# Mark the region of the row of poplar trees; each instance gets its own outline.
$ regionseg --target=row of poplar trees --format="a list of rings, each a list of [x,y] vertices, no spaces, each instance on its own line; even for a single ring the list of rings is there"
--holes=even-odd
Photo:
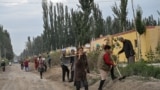
[[[122,32],[133,29],[134,25],[134,24],[133,20],[131,20],[127,19],[127,14],[128,14],[127,10],[127,6],[128,0],[121,0],[121,2],[119,6],[116,4],[112,7],[111,8],[114,14],[114,16],[113,17],[109,16],[104,19],[98,5],[94,3],[94,0],[79,0],[79,4],[76,9],[70,9],[66,6],[61,3],[54,4],[53,2],[48,3],[47,0],[42,0],[43,18],[44,26],[43,24],[44,29],[43,33],[39,36],[38,36],[31,41],[30,37],[28,37],[28,40],[26,45],[26,49],[22,52],[21,56],[39,54],[39,53],[48,52],[52,50],[60,49],[65,47],[72,46],[76,46],[76,47],[84,45],[94,39],[99,37],[101,35],[115,34],[116,33]],[[150,18],[146,18],[142,21],[148,25],[157,25],[158,23],[154,19],[152,15],[148,17]],[[150,22],[154,22],[155,23],[150,23]]]
[[[2,25],[0,25],[0,59],[4,58],[2,59],[8,59],[9,60],[13,59],[14,55],[11,42],[10,35],[7,31],[6,29],[5,31]]]

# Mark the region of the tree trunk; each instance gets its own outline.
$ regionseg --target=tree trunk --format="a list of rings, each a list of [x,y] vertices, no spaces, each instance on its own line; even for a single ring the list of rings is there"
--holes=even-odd
[[[135,15],[133,3],[133,0],[131,1],[133,14],[134,20],[134,27],[136,31],[137,45],[138,43],[137,47],[138,45],[137,55],[137,59],[138,61],[141,57],[140,52],[141,52],[141,48],[140,44],[141,46],[140,41],[140,36],[137,31],[136,28]]]

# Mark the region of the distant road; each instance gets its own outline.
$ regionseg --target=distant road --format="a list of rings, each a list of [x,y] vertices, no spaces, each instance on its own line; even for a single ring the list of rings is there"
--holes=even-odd
[[[1,72],[0,70],[0,90],[71,90],[66,87],[55,82],[52,82],[45,79],[39,79],[41,78],[37,75],[33,73],[27,72],[20,70],[20,65],[18,64],[12,64],[12,66],[7,66],[6,71],[7,72]]]

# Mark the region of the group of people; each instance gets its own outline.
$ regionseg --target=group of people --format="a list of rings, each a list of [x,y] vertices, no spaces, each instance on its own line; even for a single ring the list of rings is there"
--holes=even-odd
[[[69,82],[73,82],[74,80],[74,85],[75,85],[77,90],[81,90],[80,89],[83,85],[85,88],[85,90],[88,90],[87,74],[88,72],[89,74],[89,68],[86,54],[83,52],[83,48],[81,47],[77,49],[77,53],[76,54],[74,49],[71,50],[71,55],[69,56],[66,55],[66,50],[62,50],[62,56],[60,57],[62,70],[62,81],[65,82],[66,80],[65,78],[67,74],[67,78]],[[69,79],[69,73],[71,70],[71,76]],[[71,67],[69,70],[69,65],[71,65]]]
[[[74,80],[74,85],[76,86],[76,90],[80,90],[81,87],[83,87],[86,89],[84,90],[88,90],[87,73],[90,73],[88,63],[86,54],[83,52],[83,48],[81,47],[77,49],[77,53],[75,53],[75,50],[71,50],[71,55],[67,56],[66,54],[66,50],[62,50],[62,56],[60,58],[61,62],[62,74],[62,81],[65,82],[66,80],[65,76],[66,78],[66,75],[69,82],[73,82]],[[103,85],[105,81],[108,76],[109,72],[111,75],[111,79],[114,80],[119,78],[114,74],[114,68],[116,65],[113,61],[111,57],[112,55],[112,50],[110,45],[106,45],[103,47],[104,51],[99,55],[101,58],[98,62],[98,66],[101,78],[99,85],[99,86],[98,90],[102,90],[103,86]],[[128,64],[134,63],[135,61],[135,53],[133,49],[133,47],[131,41],[123,38],[124,37],[119,37],[118,40],[123,43],[123,47],[118,53],[118,55],[124,52],[127,59],[128,60]],[[71,73],[71,77],[69,77],[70,71]],[[71,66],[70,70],[69,67],[69,66]]]
[[[65,49],[62,49],[62,54],[60,57],[62,72],[62,81],[65,82],[67,76],[67,81],[70,82],[74,82],[74,86],[76,87],[76,90],[80,90],[81,87],[83,87],[86,89],[84,90],[88,90],[88,84],[87,77],[87,73],[90,73],[89,67],[87,59],[87,55],[86,54],[83,50],[83,47],[81,47],[76,50],[76,52],[73,48],[71,51],[71,54],[69,55],[68,56]],[[116,65],[113,61],[111,57],[112,55],[112,50],[110,45],[106,45],[103,47],[104,51],[100,55],[99,54],[100,58],[98,61],[98,67],[100,74],[101,79],[99,85],[98,90],[102,90],[103,88],[104,83],[106,79],[107,78],[109,73],[110,73],[112,81],[119,78],[114,74],[114,68]],[[126,57],[128,61],[128,64],[134,63],[135,61],[135,54],[131,41],[123,38],[124,37],[119,37],[118,40],[123,43],[123,47],[118,53],[118,55],[124,52]],[[40,55],[37,57],[36,55],[34,59],[35,66],[35,70],[38,70],[40,73],[40,77],[42,80],[43,72],[47,71],[47,64],[44,58]],[[28,66],[29,61],[27,60],[25,60],[25,61],[21,63],[21,68],[22,70],[24,66],[25,68],[25,70],[28,71],[29,65]],[[48,66],[51,67],[51,59],[49,55],[49,53],[47,57],[48,59]]]
[[[46,72],[47,71],[47,69],[49,67],[49,68],[51,68],[51,58],[50,58],[50,55],[48,54],[47,58],[48,60],[45,59],[44,57],[42,57],[42,55],[39,55],[39,56],[34,56],[34,66],[36,71],[38,71],[40,73],[40,77],[41,79],[43,78],[43,72]],[[21,64],[21,70],[23,70],[25,68],[25,71],[28,72],[29,71],[29,63],[30,61],[28,59],[24,60],[19,63]],[[48,61],[48,65],[47,65],[47,61]],[[47,66],[48,66],[48,67]]]
[[[25,71],[28,72],[29,70],[29,60],[25,59],[27,60],[21,61],[20,62],[21,66],[21,70],[23,70],[25,67]]]
[[[116,65],[112,59],[111,56],[112,55],[111,46],[109,45],[105,45],[104,48],[104,52],[102,52],[100,56],[102,59],[100,59],[98,65],[101,78],[98,90],[102,90],[103,89],[103,85],[107,77],[109,72],[110,72],[111,76],[111,79],[114,80],[118,78],[114,75],[114,68]],[[133,47],[133,46],[130,40],[124,39],[123,37],[119,37],[118,40],[123,43],[123,47],[118,53],[118,55],[124,52],[128,62],[128,64],[133,64],[135,61],[135,53]]]

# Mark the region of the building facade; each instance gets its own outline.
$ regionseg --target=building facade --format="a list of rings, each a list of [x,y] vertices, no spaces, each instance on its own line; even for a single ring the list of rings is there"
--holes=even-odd
[[[134,30],[130,30],[125,32],[112,35],[108,35],[91,41],[90,44],[91,48],[90,46],[91,51],[95,50],[100,47],[101,49],[106,43],[111,45],[113,46],[114,44],[115,48],[113,50],[113,54],[117,55],[118,51],[120,51],[123,46],[121,42],[117,42],[116,40],[118,37],[122,37],[131,41],[134,49],[136,53],[136,60],[138,60],[138,54],[137,56],[138,50],[138,45],[137,32]],[[140,45],[139,43],[141,50],[140,50],[141,52],[141,57],[145,59],[146,59],[146,55],[150,50],[155,51],[158,44],[159,42],[160,44],[160,26],[148,26],[150,27],[146,27],[146,32],[138,37],[140,37]],[[119,60],[122,62],[126,62],[127,60],[123,52],[119,57]]]

